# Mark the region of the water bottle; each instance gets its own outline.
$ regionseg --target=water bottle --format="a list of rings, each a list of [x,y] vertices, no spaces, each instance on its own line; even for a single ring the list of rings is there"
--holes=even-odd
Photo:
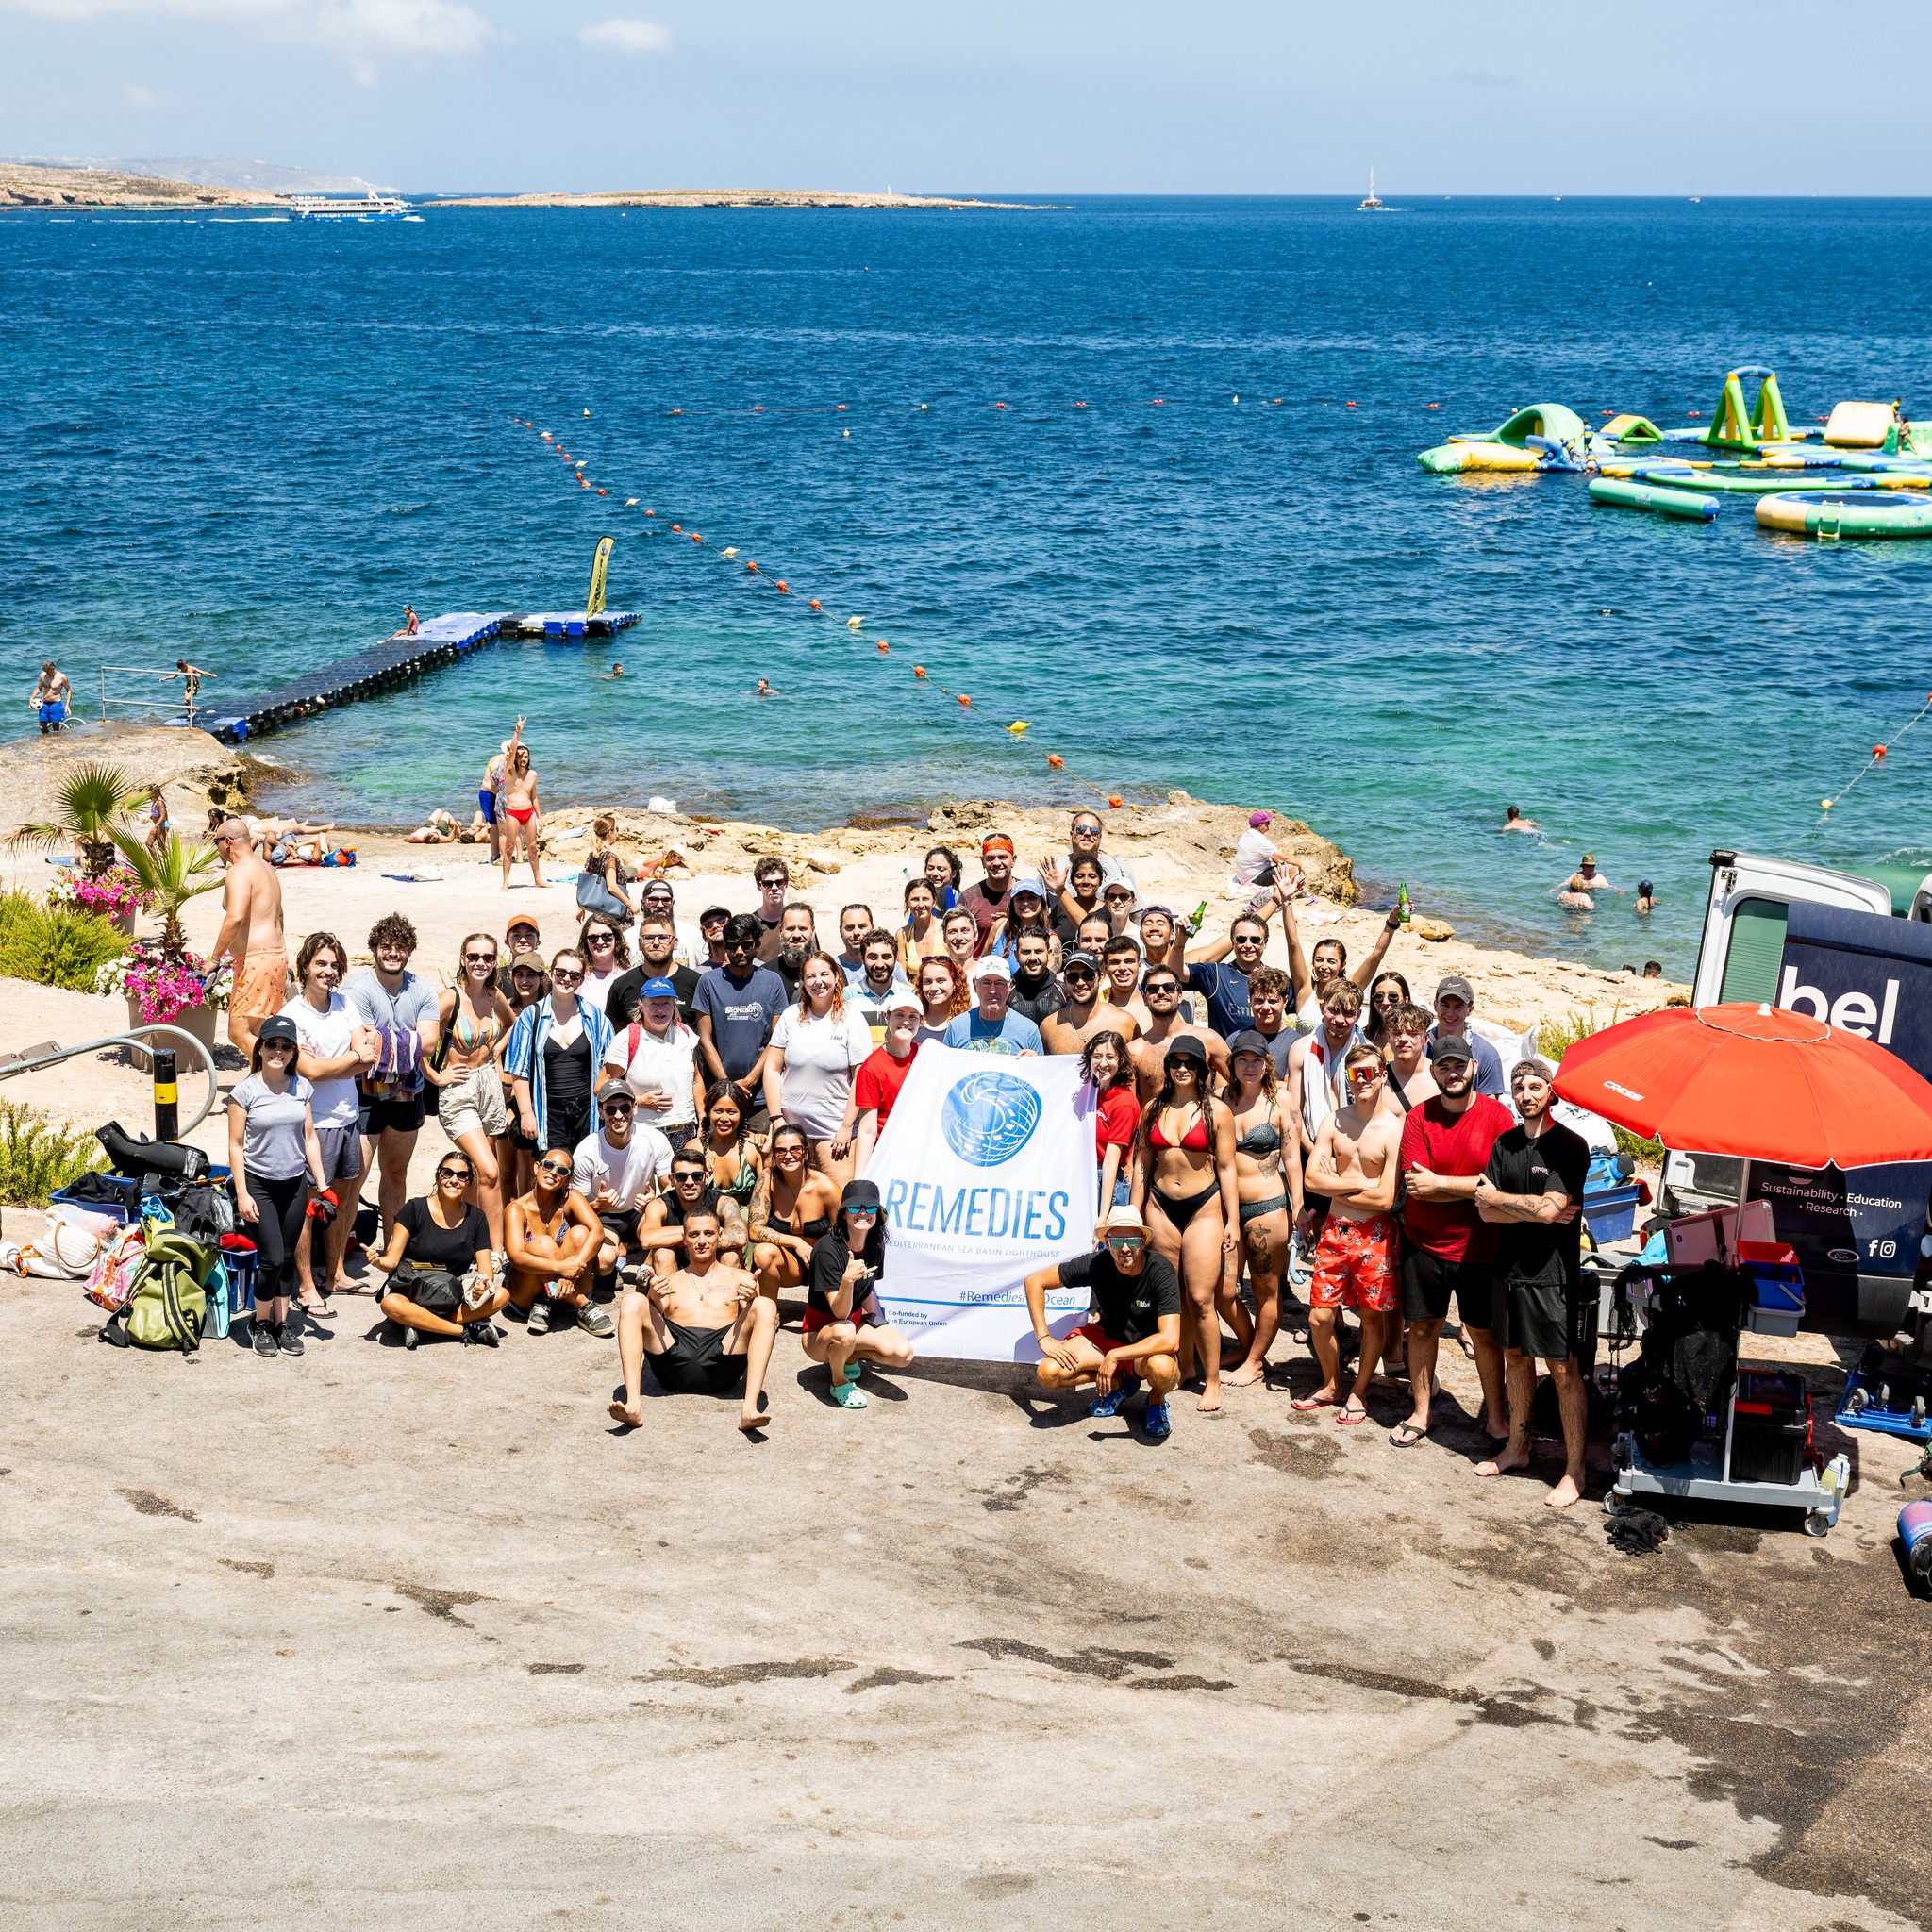
[[[1922,1499],[1906,1504],[1898,1514],[1898,1534],[1905,1549],[1908,1567],[1921,1583],[1932,1589],[1932,1501]]]
[[[1405,882],[1399,884],[1397,910],[1400,924],[1407,925],[1410,924],[1412,919],[1412,904]]]

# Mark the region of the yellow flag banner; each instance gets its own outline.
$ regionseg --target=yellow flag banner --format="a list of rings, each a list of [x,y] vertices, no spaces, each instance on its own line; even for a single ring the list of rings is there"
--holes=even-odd
[[[608,560],[614,545],[614,539],[607,535],[599,540],[594,554],[586,606],[586,616],[594,616],[604,613],[606,607],[606,584]]]

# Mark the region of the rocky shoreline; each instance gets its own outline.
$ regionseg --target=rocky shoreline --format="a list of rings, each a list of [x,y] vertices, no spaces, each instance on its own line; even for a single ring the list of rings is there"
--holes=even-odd
[[[265,192],[219,188],[105,170],[40,166],[0,161],[0,209],[157,209],[192,208],[283,208],[286,198]]]
[[[534,192],[512,195],[434,197],[420,206],[449,208],[837,208],[1037,211],[1040,205],[995,202],[968,197],[744,189],[617,191],[585,193]]]

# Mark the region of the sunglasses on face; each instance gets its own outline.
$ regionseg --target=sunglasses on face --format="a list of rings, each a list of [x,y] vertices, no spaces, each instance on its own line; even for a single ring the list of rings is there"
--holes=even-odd
[[[555,968],[552,973],[553,981],[559,985],[571,985],[580,982],[584,975],[580,969]]]
[[[755,942],[748,941],[726,941],[726,951],[733,955],[744,954],[748,955],[755,950]]]
[[[467,1185],[471,1177],[470,1170],[466,1168],[446,1167],[438,1170],[438,1179],[447,1181],[456,1181]]]
[[[292,1054],[297,1050],[292,1043],[285,1041],[263,1041],[261,1049],[264,1055],[276,1053]]]
[[[1140,1251],[1144,1244],[1142,1238],[1138,1236],[1108,1236],[1106,1244],[1109,1250],[1117,1253],[1129,1254]]]
[[[706,1179],[706,1172],[701,1166],[675,1170],[673,1176],[675,1183],[685,1184],[702,1185]]]
[[[1074,824],[1072,829],[1074,837],[1098,836],[1103,828],[1096,823],[1088,822]]]
[[[632,1114],[634,1110],[634,1104],[627,1100],[612,1100],[603,1103],[602,1111],[607,1116],[621,1116]]]
[[[1149,997],[1163,997],[1169,995],[1177,995],[1179,991],[1178,984],[1172,982],[1150,982],[1142,989]]]
[[[1130,900],[1133,895],[1129,891],[1116,889],[1108,889],[1103,896],[1110,903],[1124,903]]]
[[[494,953],[485,954],[472,953],[464,955],[464,963],[469,964],[494,967],[497,957]]]
[[[558,1161],[546,1160],[539,1163],[537,1172],[553,1176],[559,1176],[567,1174],[572,1171],[568,1165]]]
[[[869,1221],[876,1220],[879,1210],[874,1208],[853,1207],[843,1210],[848,1218]]]
[[[584,941],[588,947],[594,950],[599,950],[614,946],[616,941],[612,935],[602,933],[594,933],[587,936]]]
[[[1377,1006],[1395,1006],[1403,1003],[1403,996],[1398,990],[1391,989],[1375,994],[1374,1003]]]
[[[1068,984],[1084,983],[1092,984],[1096,976],[1091,969],[1081,968],[1068,969],[1064,976]]]

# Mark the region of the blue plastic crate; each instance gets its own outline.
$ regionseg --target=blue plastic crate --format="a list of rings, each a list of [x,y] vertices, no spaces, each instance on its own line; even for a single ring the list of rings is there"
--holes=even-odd
[[[1582,1217],[1592,1238],[1600,1244],[1628,1239],[1634,1232],[1636,1214],[1641,1192],[1636,1185],[1628,1185],[1596,1193],[1586,1192],[1582,1209]]]

